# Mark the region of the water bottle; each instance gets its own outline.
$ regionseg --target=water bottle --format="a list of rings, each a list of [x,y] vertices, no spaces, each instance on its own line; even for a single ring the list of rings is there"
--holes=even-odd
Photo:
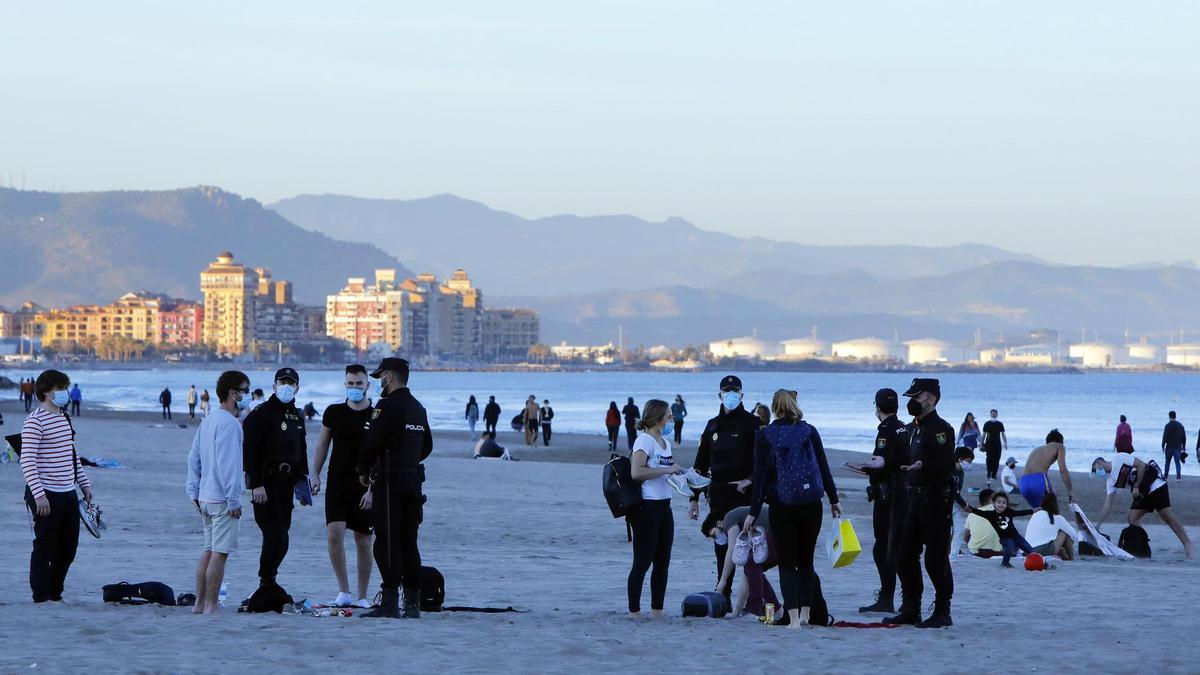
[[[220,587],[218,599],[218,603],[219,607],[225,607],[227,599],[227,584],[223,582]]]

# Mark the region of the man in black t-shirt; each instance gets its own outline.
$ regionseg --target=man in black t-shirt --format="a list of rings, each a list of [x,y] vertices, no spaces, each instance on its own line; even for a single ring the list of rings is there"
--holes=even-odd
[[[346,402],[329,405],[322,416],[322,427],[310,474],[313,494],[317,494],[321,488],[320,475],[332,440],[333,451],[330,461],[325,501],[328,552],[339,588],[338,597],[328,604],[335,606],[371,607],[367,596],[373,561],[371,523],[372,496],[369,490],[360,484],[355,468],[357,456],[373,409],[366,395],[369,386],[365,366],[355,364],[346,367],[345,383],[347,395]],[[350,594],[343,534],[348,529],[353,531],[356,547],[357,580],[356,595]]]
[[[990,412],[990,420],[983,425],[983,446],[986,456],[987,479],[998,479],[1001,451],[1007,451],[1008,447],[1004,424],[997,419],[998,411],[993,408]]]

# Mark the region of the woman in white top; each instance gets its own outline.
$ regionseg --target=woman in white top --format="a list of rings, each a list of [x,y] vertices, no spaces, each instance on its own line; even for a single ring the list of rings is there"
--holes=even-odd
[[[653,567],[651,578],[651,610],[654,615],[661,615],[663,610],[674,531],[673,515],[671,509],[672,486],[668,482],[668,476],[682,474],[686,471],[674,462],[670,439],[673,423],[669,406],[664,400],[652,399],[646,403],[636,427],[639,433],[633,445],[631,460],[631,477],[641,483],[642,502],[635,507],[630,515],[633,540],[633,563],[627,582],[629,612],[635,615],[640,613],[640,599],[646,573]]]
[[[1076,532],[1061,514],[1057,500],[1053,493],[1047,492],[1044,498],[1040,509],[1031,516],[1025,535],[1027,542],[1041,555],[1055,555],[1067,560],[1074,560],[1074,542],[1079,538]]]

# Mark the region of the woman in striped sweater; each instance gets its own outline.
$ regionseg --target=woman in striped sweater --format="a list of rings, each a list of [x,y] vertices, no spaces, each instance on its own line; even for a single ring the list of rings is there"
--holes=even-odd
[[[34,602],[61,602],[65,578],[76,553],[79,535],[80,521],[76,485],[81,489],[89,505],[93,498],[90,482],[81,467],[74,446],[74,431],[65,409],[69,402],[69,377],[58,370],[46,370],[38,376],[35,386],[35,395],[40,404],[26,419],[22,427],[22,451],[20,463],[26,484],[25,499],[28,507],[33,514],[35,536],[30,562],[30,584]]]

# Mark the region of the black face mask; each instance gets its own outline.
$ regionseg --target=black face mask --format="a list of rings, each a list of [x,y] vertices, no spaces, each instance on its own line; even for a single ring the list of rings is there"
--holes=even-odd
[[[919,401],[911,397],[907,403],[907,410],[910,415],[914,417],[917,417],[924,413],[924,406]]]

